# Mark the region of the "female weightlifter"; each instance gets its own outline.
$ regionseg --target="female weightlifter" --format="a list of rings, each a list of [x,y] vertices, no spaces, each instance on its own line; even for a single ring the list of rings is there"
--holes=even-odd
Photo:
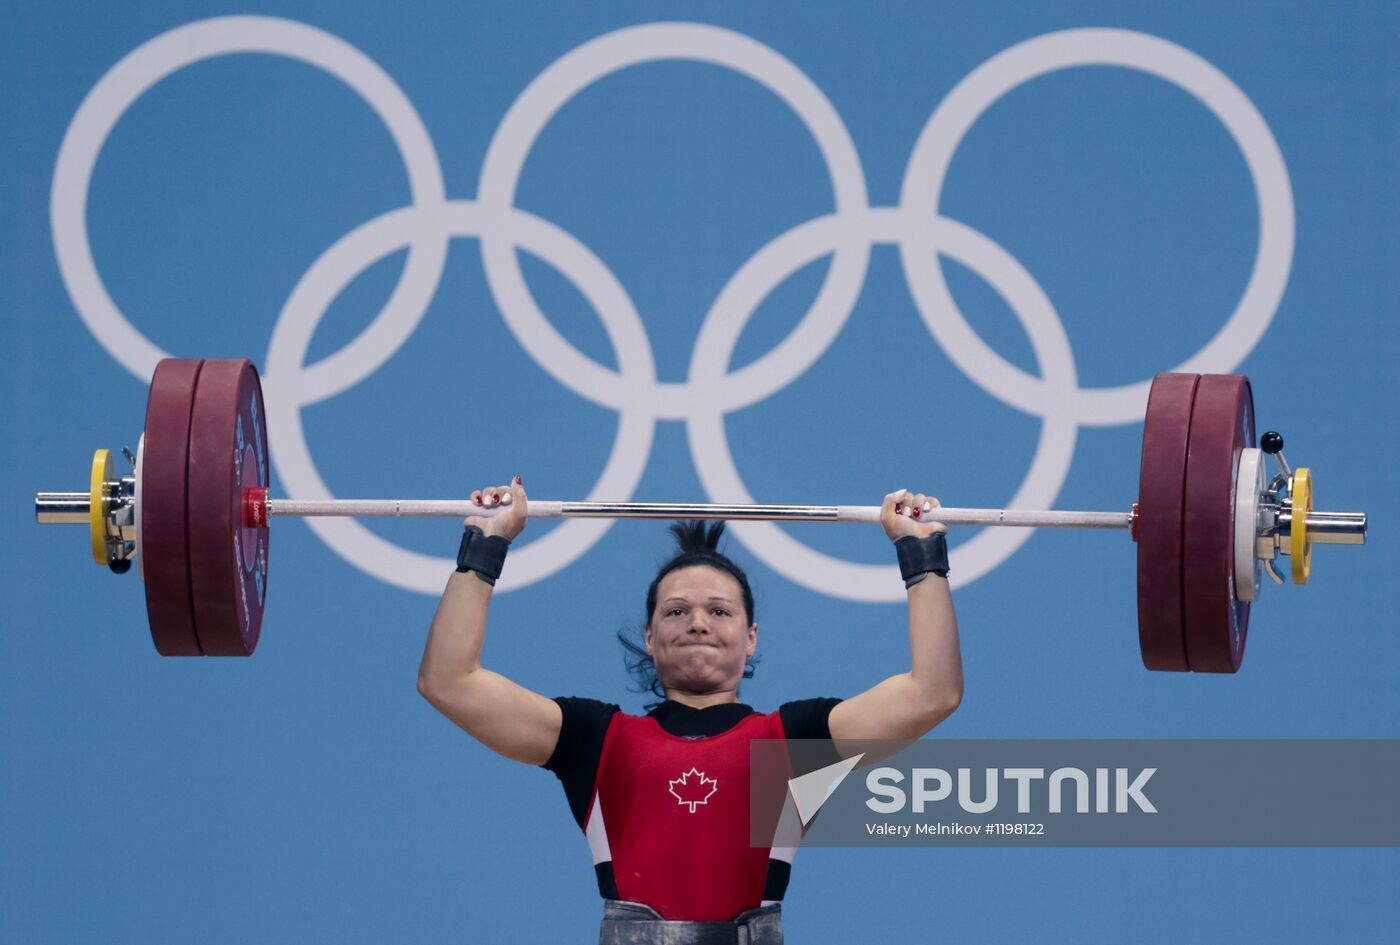
[[[558,777],[591,850],[604,907],[600,945],[667,943],[781,943],[780,903],[789,877],[791,850],[750,848],[748,832],[750,739],[917,739],[951,714],[961,701],[962,679],[957,627],[948,584],[945,526],[920,519],[940,503],[932,497],[903,490],[884,496],[880,521],[894,544],[908,591],[911,667],[848,699],[800,699],[763,715],[738,701],[738,689],[758,640],[754,600],[746,575],[716,547],[724,524],[675,524],[680,550],[659,571],[647,591],[643,665],[666,698],[643,717],[622,712],[617,705],[576,697],[547,698],[483,667],[480,660],[490,596],[510,543],[526,527],[528,498],[518,475],[511,485],[473,491],[472,502],[500,510],[494,516],[467,517],[456,572],[450,578],[431,625],[419,676],[419,690],[437,709],[486,746],[510,759],[547,768]]]

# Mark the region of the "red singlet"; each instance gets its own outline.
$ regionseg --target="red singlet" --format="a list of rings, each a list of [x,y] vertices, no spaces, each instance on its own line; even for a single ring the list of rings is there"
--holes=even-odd
[[[771,850],[749,846],[750,738],[780,739],[785,736],[777,713],[751,715],[724,733],[707,738],[689,739],[666,733],[654,718],[630,716],[620,712],[614,716],[605,741],[585,829],[596,863],[610,860],[619,899],[646,903],[667,919],[723,921],[762,903]]]

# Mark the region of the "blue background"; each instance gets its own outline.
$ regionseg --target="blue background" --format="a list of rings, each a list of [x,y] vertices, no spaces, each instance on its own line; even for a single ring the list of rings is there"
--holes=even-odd
[[[164,31],[206,16],[249,11],[300,20],[342,38],[376,61],[406,93],[431,134],[451,198],[474,198],[483,155],[508,107],[537,75],[572,48],[617,28],[668,18],[708,22],[754,37],[794,63],[828,96],[856,142],[873,206],[896,204],[907,158],[929,114],[963,76],[1013,43],[1065,27],[1110,26],[1152,33],[1205,57],[1245,91],[1280,144],[1297,209],[1296,247],[1287,291],[1264,338],[1235,369],[1252,376],[1260,429],[1282,429],[1293,463],[1315,467],[1321,506],[1372,513],[1368,547],[1318,551],[1310,587],[1264,587],[1243,672],[1233,677],[1146,673],[1136,650],[1133,550],[1123,535],[1041,532],[989,575],[957,591],[968,690],[961,710],[934,734],[961,737],[1397,737],[1399,644],[1387,582],[1400,562],[1381,501],[1398,459],[1394,385],[1400,181],[1400,16],[1386,3],[828,4],[409,5],[11,3],[1,46],[0,214],[5,473],[5,626],[0,638],[0,940],[8,942],[177,942],[590,941],[600,909],[586,848],[553,776],[496,758],[441,718],[415,693],[415,673],[434,600],[356,570],[299,522],[276,527],[264,641],[252,660],[160,660],[148,641],[140,581],[91,567],[82,530],[37,528],[28,509],[34,491],[83,488],[92,449],[136,444],[147,391],[85,328],[57,270],[48,211],[57,148],[82,98],[123,55]],[[1174,85],[1122,68],[1059,71],[1012,90],[974,125],[951,163],[941,209],[999,242],[1035,277],[1062,316],[1084,388],[1138,382],[1193,355],[1218,329],[1242,292],[1259,236],[1254,192],[1241,153],[1210,111]],[[121,118],[95,165],[87,211],[94,257],[115,303],[154,343],[183,356],[264,356],[279,313],[298,277],[345,232],[410,200],[402,165],[380,121],[346,85],[306,64],[263,54],[204,60],[155,85]],[[1396,850],[916,850],[805,850],[784,908],[793,942],[923,938],[956,941],[1361,941],[1394,934],[1400,919]],[[743,261],[784,230],[832,209],[831,185],[807,130],[771,92],[715,66],[669,61],[619,71],[578,94],[545,128],[523,169],[516,203],[573,234],[609,265],[642,313],[662,381],[683,381],[707,306]],[[759,501],[869,504],[900,485],[930,490],[951,505],[1000,505],[1019,488],[1042,424],[974,386],[927,334],[892,246],[877,246],[853,316],[827,353],[788,387],[727,417],[729,439],[748,488]],[[434,301],[411,339],[368,380],[302,413],[313,457],[338,496],[452,496],[521,471],[534,497],[578,498],[592,488],[617,430],[616,414],[565,389],[531,359],[498,316],[474,239],[454,239]],[[539,692],[603,697],[638,712],[613,632],[641,624],[644,587],[669,544],[659,524],[618,523],[577,563],[494,603],[484,662]],[[764,711],[794,697],[853,694],[908,665],[903,605],[854,603],[789,582],[735,540],[758,594],[761,666],[741,696]],[[1058,508],[1126,509],[1135,498],[1141,424],[1081,428]],[[614,368],[617,356],[581,295],[546,263],[523,254],[527,280],[557,328],[585,353]],[[337,300],[313,338],[308,362],[338,350],[370,322],[399,277],[401,252],[368,269]],[[1038,370],[1027,338],[999,295],[970,271],[944,263],[959,306],[990,345],[1028,372]],[[817,292],[826,261],[804,268],[767,298],[739,341],[734,367],[756,359],[786,336]],[[660,421],[636,499],[705,500],[681,421]],[[791,528],[814,548],[872,564],[891,560],[878,528]],[[457,543],[453,523],[374,523],[371,528],[407,548],[446,557]]]

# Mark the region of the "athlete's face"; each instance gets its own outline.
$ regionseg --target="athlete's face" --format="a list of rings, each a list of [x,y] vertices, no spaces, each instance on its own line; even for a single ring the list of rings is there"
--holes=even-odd
[[[665,576],[658,587],[656,608],[646,629],[645,642],[663,688],[691,693],[706,693],[736,689],[742,677],[746,658],[756,651],[757,625],[749,623],[739,582],[729,574],[709,566],[699,565],[676,570]]]

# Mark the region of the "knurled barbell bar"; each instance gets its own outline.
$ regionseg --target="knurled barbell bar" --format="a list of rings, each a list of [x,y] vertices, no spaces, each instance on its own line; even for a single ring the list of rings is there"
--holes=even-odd
[[[267,588],[269,521],[280,516],[338,516],[455,517],[496,514],[464,500],[294,500],[269,498],[265,416],[258,373],[251,361],[231,359],[165,359],[152,378],[145,425],[135,455],[124,449],[133,473],[118,477],[109,450],[95,451],[87,493],[40,493],[35,497],[38,522],[88,524],[94,560],[121,574],[136,560],[144,580],[151,635],[161,655],[252,655],[259,639]],[[1100,512],[937,508],[927,518],[953,525],[1126,529],[1137,544],[1139,641],[1144,665],[1151,670],[1236,672],[1243,656],[1251,603],[1258,598],[1262,576],[1285,583],[1274,562],[1289,554],[1293,583],[1306,583],[1314,544],[1364,544],[1367,531],[1366,513],[1315,511],[1311,470],[1289,467],[1278,433],[1265,433],[1256,449],[1251,386],[1244,376],[1165,373],[1154,378],[1145,415],[1138,501],[1128,512]],[[531,499],[529,518],[727,519],[756,521],[879,522],[880,507],[551,501]],[[1271,454],[1279,470],[1269,478],[1264,464]]]

